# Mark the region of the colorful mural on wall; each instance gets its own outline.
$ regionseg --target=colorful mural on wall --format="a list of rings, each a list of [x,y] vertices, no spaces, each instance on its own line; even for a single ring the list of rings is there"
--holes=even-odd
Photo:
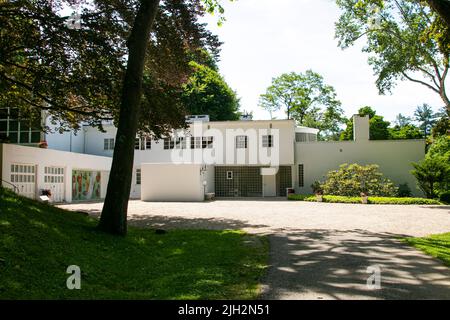
[[[86,171],[72,170],[72,201],[83,200],[95,200],[101,198],[101,194],[100,190],[101,186],[101,171]]]

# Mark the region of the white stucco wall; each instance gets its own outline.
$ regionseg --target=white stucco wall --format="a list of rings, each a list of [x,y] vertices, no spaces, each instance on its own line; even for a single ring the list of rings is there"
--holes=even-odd
[[[47,141],[48,147],[50,149],[72,152],[80,153],[84,153],[85,130],[82,128],[75,133],[75,131],[59,133],[54,131],[56,127],[48,122],[47,125],[52,131],[44,134],[44,140]]]
[[[46,149],[9,144],[2,144],[2,179],[11,183],[11,164],[18,164],[31,165],[35,166],[36,178],[35,182],[36,196],[37,197],[41,189],[45,189],[44,184],[44,169],[46,166],[53,167],[60,167],[64,168],[64,199],[67,203],[72,201],[72,170],[97,171],[101,171],[101,198],[105,198],[106,190],[112,159],[107,157],[102,157],[77,153]]]
[[[360,140],[358,141],[322,142],[296,143],[295,149],[296,155],[296,164],[293,172],[295,183],[296,192],[301,193],[311,193],[311,184],[316,180],[324,180],[324,177],[328,171],[337,169],[342,163],[375,164],[380,165],[380,171],[387,177],[397,184],[407,183],[415,195],[421,195],[421,191],[416,186],[416,179],[409,173],[413,168],[410,162],[417,162],[424,158],[425,152],[425,140],[392,140],[378,141]],[[298,184],[298,164],[304,164],[304,187],[300,188]]]
[[[200,173],[201,165],[193,164],[183,164],[179,165],[169,164],[147,164],[145,163],[141,165],[142,175],[141,200],[146,201],[175,201],[196,202],[204,200],[204,188],[202,183],[203,179]]]

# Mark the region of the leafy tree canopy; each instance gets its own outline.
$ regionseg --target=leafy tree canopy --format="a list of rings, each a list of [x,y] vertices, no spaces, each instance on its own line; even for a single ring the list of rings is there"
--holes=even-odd
[[[81,122],[101,127],[102,120],[118,120],[121,91],[127,60],[129,35],[140,0],[61,0],[55,1],[39,0],[33,1],[17,0],[0,4],[0,22],[2,26],[0,41],[0,106],[16,106],[24,110],[46,110],[56,124],[62,129],[78,128]],[[218,10],[217,1],[209,1],[206,5],[200,0],[160,1],[148,46],[145,64],[142,105],[139,117],[139,130],[160,135],[174,127],[182,126],[185,113],[181,98],[184,84],[192,71],[191,61],[213,65],[218,56],[220,43],[198,19],[207,10]],[[62,9],[71,5],[79,15],[75,26],[70,23],[72,18],[61,14]],[[209,59],[205,60],[205,50]]]
[[[183,88],[184,90],[182,100],[184,106],[189,114],[208,114],[212,121],[239,120],[239,100],[234,92],[228,85],[216,69],[193,62],[191,64],[194,70],[190,76],[187,83]]]
[[[407,80],[424,85],[440,96],[448,111],[450,111],[450,102],[445,89],[449,66],[450,46],[450,37],[449,26],[433,11],[428,6],[428,2],[439,2],[437,1],[390,0],[336,0],[339,7],[343,11],[336,25],[336,37],[339,41],[339,46],[344,49],[354,45],[357,40],[365,38],[366,44],[362,51],[369,53],[369,62],[377,76],[376,85],[381,94],[392,91],[398,80]]]
[[[305,73],[286,73],[272,80],[272,84],[267,88],[266,93],[260,96],[260,106],[271,113],[271,118],[273,112],[281,109],[285,111],[288,119],[295,119],[299,125],[312,127],[320,129],[323,138],[329,138],[336,137],[340,130],[340,126],[343,121],[341,103],[337,98],[336,93],[333,87],[324,83],[323,76],[308,69]]]
[[[383,116],[376,115],[376,111],[369,107],[370,106],[366,106],[359,109],[358,113],[360,116],[364,116],[369,115],[369,128],[370,136],[369,134],[371,140],[386,140],[390,138],[389,128],[390,122],[384,120]],[[347,122],[347,126],[345,130],[340,134],[340,140],[353,140],[353,119],[349,119]]]

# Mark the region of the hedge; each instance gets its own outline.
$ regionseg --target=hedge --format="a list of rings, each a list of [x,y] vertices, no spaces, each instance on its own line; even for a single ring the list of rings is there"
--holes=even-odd
[[[403,198],[389,197],[368,197],[368,204],[390,204],[413,205],[413,204],[420,205],[440,205],[441,203],[437,200],[422,198],[413,198],[407,197]],[[323,195],[323,202],[332,203],[361,203],[361,197],[332,196],[334,195]],[[316,202],[316,196],[310,195],[290,194],[288,198],[290,200],[297,201],[301,201]]]

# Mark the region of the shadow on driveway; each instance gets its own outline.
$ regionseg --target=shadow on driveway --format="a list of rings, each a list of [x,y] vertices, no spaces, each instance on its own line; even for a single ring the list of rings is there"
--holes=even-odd
[[[271,235],[271,264],[266,278],[264,282],[262,297],[266,299],[450,299],[450,270],[439,261],[422,253],[398,240],[399,235],[384,233],[373,233],[362,230],[341,231],[337,230],[289,230],[289,232]],[[381,273],[381,290],[372,290],[367,287],[367,279],[374,273],[367,273],[368,266],[379,266]]]

